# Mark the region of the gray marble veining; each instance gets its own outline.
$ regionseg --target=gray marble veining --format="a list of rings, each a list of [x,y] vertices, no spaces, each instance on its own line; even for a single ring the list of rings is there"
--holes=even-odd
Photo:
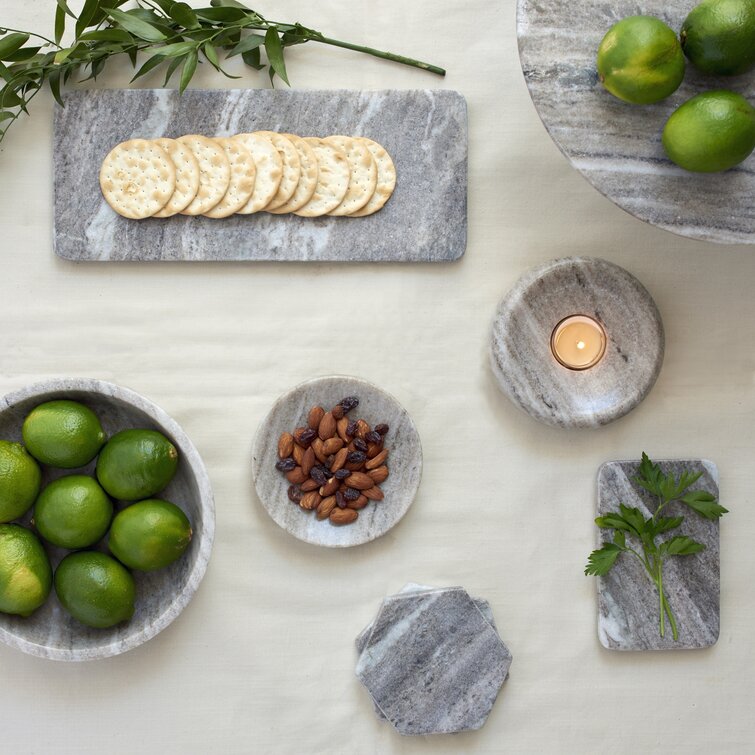
[[[457,260],[465,252],[467,229],[467,113],[465,100],[458,92],[438,90],[331,91],[277,90],[187,90],[181,97],[176,90],[77,90],[65,95],[66,108],[56,107],[54,123],[54,244],[57,255],[74,261],[342,261],[424,262]],[[101,196],[97,175],[104,156],[120,141],[135,137],[177,136],[193,133],[217,136],[264,129],[316,136],[340,134],[369,136],[384,145],[396,163],[398,179],[394,194],[381,211],[367,218],[311,218],[263,213],[220,219],[179,216],[166,219],[128,220],[115,214]]]
[[[180,559],[168,567],[154,572],[133,572],[137,588],[135,615],[129,622],[107,629],[91,629],[73,619],[60,605],[53,590],[47,602],[30,617],[26,618],[0,613],[0,641],[30,654],[54,660],[81,661],[110,657],[134,648],[152,638],[175,620],[192,598],[202,580],[211,554],[215,525],[215,507],[209,479],[203,463],[195,447],[177,423],[151,401],[128,389],[106,382],[90,379],[52,379],[9,394],[0,400],[0,439],[21,441],[21,427],[27,413],[41,402],[66,398],[82,402],[96,412],[108,436],[127,428],[155,429],[169,437],[179,451],[179,464],[175,477],[160,496],[180,506],[192,522],[193,536],[189,548]],[[54,479],[73,472],[88,474],[94,471],[95,462],[80,470],[55,470],[43,466],[43,485]],[[54,569],[68,551],[46,545]],[[32,515],[30,511],[21,522],[27,525]],[[101,542],[98,549],[107,551]]]
[[[408,586],[399,593],[385,599],[375,620],[369,627],[369,636],[360,635],[358,642],[362,649],[356,668],[357,675],[368,690],[378,710],[401,734],[414,735],[451,733],[480,728],[485,722],[508,673],[512,657],[481,608],[490,611],[484,602],[474,601],[463,588],[425,588],[418,586]]]
[[[500,388],[517,406],[542,422],[563,427],[595,428],[618,419],[636,407],[647,395],[659,375],[664,355],[664,329],[659,312],[650,294],[636,278],[619,266],[598,258],[577,257],[554,260],[528,271],[501,301],[493,322],[490,353],[492,370]],[[576,314],[590,316],[602,324],[607,334],[606,354],[598,364],[584,371],[568,370],[556,360],[550,348],[550,340],[554,328],[563,318]]]
[[[685,520],[681,527],[668,533],[663,539],[679,534],[687,535],[706,545],[706,550],[695,555],[668,558],[664,566],[664,585],[668,600],[677,621],[679,639],[675,642],[668,627],[666,637],[661,639],[659,632],[659,595],[638,559],[622,554],[608,574],[598,578],[598,633],[601,644],[610,650],[663,650],[704,648],[715,644],[719,636],[720,616],[719,600],[720,588],[720,573],[719,522],[706,520],[682,504],[673,503],[663,510],[669,516],[683,515]],[[647,516],[656,510],[657,503],[650,494],[638,489],[631,480],[637,473],[638,462],[610,462],[601,466],[598,476],[598,516],[619,510],[619,503],[638,508]],[[719,496],[718,468],[712,462],[703,460],[659,461],[664,473],[672,472],[677,477],[682,471],[695,472],[702,471],[704,476],[691,488],[705,490]],[[613,531],[598,530],[597,547],[613,537]]]
[[[422,452],[419,434],[410,416],[394,397],[365,380],[342,376],[314,378],[297,386],[278,399],[259,427],[254,441],[252,467],[257,496],[273,520],[281,527],[296,537],[312,544],[330,547],[348,547],[363,544],[383,535],[403,518],[416,496],[422,473]],[[388,464],[390,475],[380,486],[385,496],[383,501],[371,503],[359,512],[359,517],[355,523],[343,526],[333,526],[328,520],[318,521],[313,512],[306,512],[287,498],[287,490],[290,484],[284,475],[275,468],[278,439],[284,431],[291,432],[297,427],[304,425],[310,407],[317,405],[329,408],[345,397],[354,395],[359,398],[361,404],[348,416],[365,419],[371,426],[384,422],[391,428],[385,438],[385,446],[389,451]]]
[[[663,102],[649,106],[636,106],[620,101],[608,93],[598,81],[595,62],[598,46],[608,29],[623,17],[641,14],[658,16],[677,31],[695,3],[684,0],[646,0],[640,5],[629,0],[588,0],[574,4],[557,0],[518,0],[518,39],[523,72],[537,110],[552,138],[573,164],[599,191],[632,215],[680,235],[722,243],[755,243],[755,155],[731,171],[717,174],[691,174],[677,167],[666,157],[660,138],[667,118],[683,102],[702,91],[720,88],[733,89],[755,102],[755,77],[748,75],[718,79],[703,75],[688,64],[685,80],[677,92]]]

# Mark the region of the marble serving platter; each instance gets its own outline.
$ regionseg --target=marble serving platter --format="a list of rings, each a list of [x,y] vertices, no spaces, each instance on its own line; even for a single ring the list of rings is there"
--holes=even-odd
[[[720,564],[719,521],[706,520],[682,504],[671,503],[664,510],[664,515],[686,517],[682,526],[666,535],[685,534],[706,545],[706,550],[690,556],[668,558],[664,565],[664,585],[668,600],[677,621],[679,640],[674,641],[668,625],[665,639],[659,636],[659,595],[639,560],[622,553],[608,574],[598,578],[598,635],[601,643],[606,649],[627,651],[699,649],[714,645],[718,639],[720,623]],[[638,462],[616,461],[601,465],[598,476],[598,517],[619,510],[619,503],[638,508],[647,516],[655,510],[658,501],[631,481],[638,471]],[[702,477],[692,486],[693,490],[705,490],[717,496],[719,492],[719,478],[716,464],[705,460],[658,461],[664,474],[671,472],[676,477],[683,472],[703,472]],[[598,548],[613,537],[613,531],[598,530]]]
[[[66,95],[64,108],[56,106],[54,120],[54,246],[57,256],[76,261],[256,261],[416,262],[453,261],[465,254],[467,231],[467,111],[465,99],[457,92],[440,90],[372,91],[187,90],[181,97],[176,90],[117,90],[77,90]],[[135,221],[118,216],[102,198],[97,177],[103,159],[116,143],[135,137],[172,137],[194,133],[218,137],[256,130],[270,130],[316,136],[340,134],[369,136],[384,145],[394,159],[398,178],[394,194],[382,210],[369,218],[310,218],[262,213],[219,220],[183,216]]]
[[[660,139],[667,118],[682,102],[703,91],[720,88],[733,89],[755,102],[755,75],[718,78],[705,76],[688,64],[685,79],[678,91],[664,102],[649,106],[636,106],[620,101],[608,93],[598,81],[595,62],[598,46],[610,27],[624,17],[642,14],[657,16],[677,31],[695,3],[687,0],[646,0],[640,5],[629,0],[586,0],[574,4],[560,0],[518,0],[518,41],[523,72],[537,110],[552,138],[572,163],[595,188],[632,215],[667,230],[691,238],[729,244],[755,244],[755,156],[729,172],[714,174],[692,174],[677,167],[666,157]]]
[[[180,559],[168,567],[154,572],[132,572],[136,583],[136,612],[131,620],[108,629],[89,628],[75,620],[61,607],[53,589],[46,603],[28,618],[0,613],[0,642],[33,655],[59,661],[81,661],[105,658],[123,653],[149,640],[175,620],[192,598],[204,575],[210,556],[214,537],[215,517],[213,494],[204,465],[195,447],[177,423],[152,402],[132,391],[110,383],[89,379],[56,379],[27,387],[0,399],[0,438],[21,442],[21,425],[29,411],[39,404],[49,400],[68,399],[82,402],[97,414],[108,436],[127,428],[155,429],[169,437],[179,451],[179,464],[175,477],[160,496],[180,506],[192,522],[193,536],[189,548]],[[56,470],[43,466],[43,485],[66,474],[77,473],[92,474],[95,466],[94,461],[80,470]],[[54,569],[67,551],[54,547],[46,546]],[[30,511],[20,523],[28,525],[32,515]],[[103,541],[96,548],[107,552]]]
[[[413,502],[419,486],[422,470],[422,449],[418,432],[409,414],[393,396],[365,380],[343,376],[328,376],[306,381],[280,397],[260,425],[254,441],[252,467],[257,496],[268,513],[277,524],[298,539],[317,545],[340,548],[360,545],[382,536],[402,519]],[[287,491],[290,484],[284,475],[275,468],[278,441],[282,433],[304,425],[310,408],[319,404],[328,409],[346,396],[357,396],[361,404],[348,415],[353,419],[364,418],[371,426],[384,422],[391,428],[385,438],[385,448],[389,449],[387,464],[390,471],[389,477],[380,486],[385,496],[383,501],[371,503],[359,512],[359,517],[352,525],[334,526],[328,520],[318,521],[313,512],[306,512],[288,499]]]

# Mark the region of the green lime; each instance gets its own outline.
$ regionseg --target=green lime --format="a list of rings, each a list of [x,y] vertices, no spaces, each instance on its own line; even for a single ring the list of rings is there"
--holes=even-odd
[[[39,491],[41,480],[41,472],[38,464],[26,451],[21,444],[0,439],[0,522],[7,522],[22,516],[32,505]]]
[[[97,465],[97,476],[104,489],[113,497],[121,500],[132,501],[148,498],[166,487],[176,472],[178,460],[178,452],[174,445],[162,434],[153,430],[133,429],[120,432],[113,436],[100,453]]]
[[[98,418],[94,412],[82,404],[68,400],[57,400],[41,404],[31,411],[24,421],[22,431],[24,442],[29,452],[42,463],[65,469],[76,468],[86,465],[95,457],[107,438]]]
[[[52,569],[47,555],[43,546],[39,540],[30,530],[15,524],[0,524],[0,612],[28,616],[45,602],[50,592],[52,581]]]
[[[34,524],[40,535],[47,541],[57,546],[69,549],[78,549],[87,547],[99,541],[106,533],[111,521],[113,513],[112,503],[98,483],[91,477],[80,475],[70,475],[61,478],[47,485],[37,499],[34,512]]]
[[[57,595],[62,605],[74,618],[90,627],[99,628],[106,628],[130,619],[134,615],[135,605],[135,584],[132,576],[123,566],[110,556],[94,551],[81,551],[67,555],[60,563],[55,573],[54,583]]]
[[[189,520],[179,507],[167,501],[156,499],[149,499],[129,506],[117,514],[113,522],[109,538],[109,546],[112,554],[128,567],[144,571],[150,571],[166,567],[178,559],[185,551],[191,541],[192,531]]]
[[[650,104],[663,100],[674,92],[682,82],[685,70],[685,58],[675,32],[658,18],[647,16],[633,16],[621,20],[610,29],[603,39],[598,50],[597,67],[600,80],[608,91],[620,99],[635,104]]]
[[[664,148],[672,161],[688,171],[708,173],[727,170],[744,161],[755,150],[755,109],[741,96],[728,90],[718,90],[701,94],[687,101],[672,114],[665,126],[662,139]]]
[[[691,11],[681,29],[681,43],[685,54],[694,65],[703,72],[714,75],[736,75],[745,73],[755,66],[755,2],[751,0],[705,0]]]

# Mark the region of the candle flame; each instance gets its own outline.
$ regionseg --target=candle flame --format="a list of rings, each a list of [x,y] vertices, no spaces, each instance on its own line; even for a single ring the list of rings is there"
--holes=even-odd
[[[578,341],[576,345],[578,349],[583,350],[586,346],[586,345],[584,341]]]

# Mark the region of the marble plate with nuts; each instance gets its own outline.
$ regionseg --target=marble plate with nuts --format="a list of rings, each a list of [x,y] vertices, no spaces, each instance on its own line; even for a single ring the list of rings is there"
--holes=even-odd
[[[278,525],[299,539],[312,544],[330,547],[348,547],[363,544],[383,535],[400,521],[413,502],[421,479],[422,452],[419,434],[410,416],[394,397],[366,381],[347,376],[332,376],[312,379],[297,386],[277,400],[259,428],[254,442],[252,465],[257,494],[266,511]],[[318,519],[316,511],[305,510],[289,497],[290,480],[275,466],[279,461],[279,441],[282,435],[306,426],[311,407],[335,407],[344,397],[357,396],[360,404],[348,415],[351,420],[363,419],[371,426],[386,424],[389,429],[384,438],[384,447],[388,450],[390,474],[379,484],[383,500],[370,500],[368,505],[358,511],[358,518],[344,526],[338,526],[328,518]]]

